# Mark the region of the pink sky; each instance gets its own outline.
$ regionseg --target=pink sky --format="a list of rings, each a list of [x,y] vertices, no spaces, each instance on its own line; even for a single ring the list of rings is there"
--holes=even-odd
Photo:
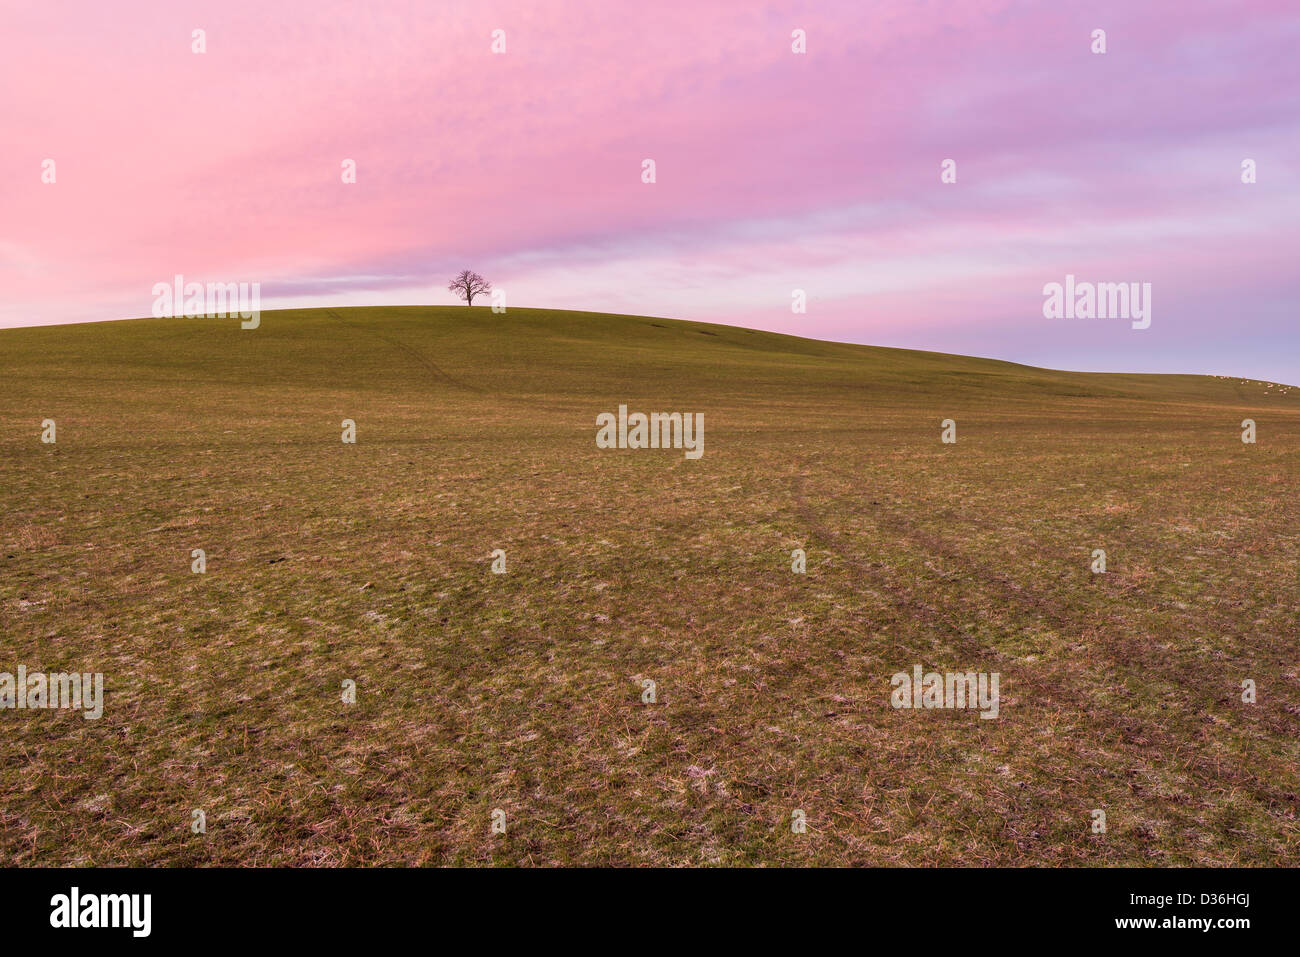
[[[822,338],[984,355],[1062,368],[1223,373],[1300,383],[1297,306],[1300,199],[1300,5],[1293,1],[823,0],[816,2],[349,2],[0,2],[0,327],[149,315],[154,283],[172,279],[261,282],[263,306],[454,302],[445,281],[468,265],[507,291],[507,304],[636,313],[725,322]],[[1123,320],[1045,320],[1042,287],[1069,274],[1091,281],[1152,283],[1152,327],[1138,332]],[[940,183],[940,162],[955,159],[958,183]],[[807,314],[790,312],[794,288],[807,290]],[[1107,54],[1089,52],[1095,28],[1107,31]],[[341,183],[342,160],[357,161],[357,184]],[[807,31],[807,54],[791,53],[793,29]],[[1244,158],[1256,160],[1258,183],[1240,182]],[[207,53],[191,53],[191,30],[205,29]],[[641,183],[642,159],[656,160],[657,183]],[[506,31],[506,54],[490,52],[494,29]],[[55,160],[56,183],[41,182],[43,160]]]

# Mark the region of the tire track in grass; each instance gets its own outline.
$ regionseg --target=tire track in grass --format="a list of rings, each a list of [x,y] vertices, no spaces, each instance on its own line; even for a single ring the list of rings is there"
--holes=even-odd
[[[1130,648],[1104,638],[1113,631],[1132,627],[1123,616],[1115,612],[1089,612],[1081,616],[1069,616],[1058,610],[1059,601],[1032,586],[1023,584],[1006,575],[992,572],[986,565],[973,561],[958,549],[952,547],[943,539],[922,530],[905,518],[879,510],[872,514],[880,529],[893,534],[919,551],[954,565],[954,573],[979,586],[991,586],[1006,603],[1018,607],[1067,634],[1090,631],[1100,636],[1103,648],[1117,666],[1136,670],[1143,679],[1149,679],[1153,669],[1160,669],[1161,677],[1172,686],[1186,687],[1186,671],[1161,668],[1164,659],[1158,656],[1135,656]],[[911,592],[896,581],[882,582],[877,579],[876,583],[893,592]],[[812,514],[806,503],[806,495],[800,487],[795,494],[805,508],[805,516]],[[993,528],[987,521],[975,520],[971,523],[987,532]],[[951,581],[954,576],[932,569],[941,581]],[[950,628],[961,630],[949,617],[946,621]],[[823,533],[834,536],[822,523]]]
[[[1096,636],[1089,639],[1090,644],[1098,644],[1115,667],[1144,682],[1161,681],[1170,689],[1187,689],[1190,678],[1201,687],[1212,687],[1221,682],[1222,667],[1207,659],[1196,672],[1189,672],[1186,664],[1170,666],[1168,656],[1143,648],[1134,649],[1131,644],[1108,636],[1132,630],[1133,626],[1122,614],[1112,611],[1091,611],[1072,616],[1059,611],[1060,601],[1032,586],[1023,584],[1006,575],[993,572],[985,564],[974,561],[943,539],[922,530],[903,517],[878,511],[873,515],[880,528],[915,546],[918,550],[941,559],[954,567],[955,574],[975,583],[975,587],[987,587],[1006,603],[1020,608],[1067,635],[1074,634],[1080,642],[1084,633]],[[1288,734],[1280,703],[1275,713],[1261,712],[1260,719],[1274,721],[1261,726],[1276,734]],[[1199,713],[1206,713],[1219,698],[1212,697],[1201,704],[1189,703]],[[992,532],[993,526],[985,520],[967,520],[978,528]],[[952,576],[934,570],[940,580],[949,581]],[[1247,726],[1233,725],[1236,730],[1245,732]],[[1153,549],[1160,544],[1148,537]]]
[[[1032,692],[1032,699],[1040,706],[1077,715],[1077,723],[1091,728],[1102,722],[1093,746],[1112,744],[1121,747],[1130,762],[1142,762],[1155,771],[1166,763],[1169,727],[1134,710],[1116,711],[1113,705],[1093,704],[1093,694],[1076,675],[1055,668],[1052,673],[1022,672],[1016,675],[1016,685]],[[950,644],[957,653],[994,660],[1006,660],[1006,654],[975,639],[947,612],[926,601],[887,566],[864,559],[845,546],[843,538],[820,519],[807,500],[805,472],[795,476],[795,508],[813,534],[831,546],[836,554],[862,573],[901,612],[932,627],[941,628],[950,636]],[[904,546],[950,559],[980,581],[996,583],[1008,604],[1042,616],[1072,632],[1077,624],[1051,608],[1043,597],[1005,577],[991,579],[958,552],[901,519],[886,515],[885,525],[898,534]],[[1208,782],[1239,787],[1249,792],[1259,804],[1274,806],[1296,799],[1284,786],[1271,784],[1248,768],[1224,765],[1212,756],[1199,753],[1185,764],[1177,780],[1190,788]],[[1139,679],[1149,680],[1150,662],[1132,662],[1125,646],[1107,638],[1103,626],[1095,629],[1096,639],[1117,669],[1131,670]],[[1186,688],[1189,676],[1184,672],[1170,673],[1165,668],[1160,677],[1175,687]],[[1185,743],[1194,743],[1199,736],[1197,728],[1186,728],[1181,731]],[[1106,616],[1105,625],[1125,625],[1123,619],[1113,613]],[[1079,755],[1103,775],[1114,770]],[[1183,712],[1188,720],[1195,720],[1203,708]],[[1164,816],[1171,810],[1161,799],[1156,805]],[[1241,733],[1261,729],[1233,726],[1232,730]],[[1134,745],[1133,738],[1145,738],[1146,745]],[[1102,625],[1091,614],[1089,624]]]
[[[896,609],[910,617],[944,629],[956,640],[952,647],[959,653],[991,660],[1001,660],[1006,657],[1000,650],[984,644],[969,634],[946,613],[923,599],[911,588],[898,580],[886,564],[869,562],[844,545],[843,537],[824,523],[809,504],[806,492],[806,472],[795,475],[795,509],[813,536],[830,545],[835,553],[864,575]]]

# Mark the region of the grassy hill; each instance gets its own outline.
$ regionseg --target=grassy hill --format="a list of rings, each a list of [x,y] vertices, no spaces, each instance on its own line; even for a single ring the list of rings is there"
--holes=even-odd
[[[1213,377],[1063,373],[984,359],[828,343],[710,324],[556,311],[410,307],[268,312],[254,331],[229,319],[157,319],[0,331],[0,671],[101,671],[108,691],[101,720],[61,711],[0,711],[0,862],[18,864],[1300,864],[1300,665],[1299,390]],[[595,417],[623,403],[634,411],[703,412],[706,452],[597,449]],[[923,670],[1000,673],[1001,714],[891,708],[891,674]],[[956,420],[957,444],[940,443],[941,420]],[[1257,421],[1258,443],[1241,443],[1242,419]],[[792,550],[807,550],[807,574],[791,573]],[[206,550],[207,572],[191,573],[191,549]],[[1106,574],[1089,571],[1093,549],[1107,551]],[[1107,833],[1091,834],[1092,810],[1106,810]],[[791,833],[792,810],[806,811],[808,833]],[[341,420],[356,421],[356,445],[341,442]],[[491,833],[492,810],[505,810],[507,834]],[[45,418],[57,422],[57,443],[39,440]],[[491,573],[493,550],[505,549],[507,573]],[[190,832],[195,808],[206,812],[207,834]],[[341,702],[342,681],[356,681],[357,703]],[[1242,680],[1256,682],[1258,701],[1242,703]]]

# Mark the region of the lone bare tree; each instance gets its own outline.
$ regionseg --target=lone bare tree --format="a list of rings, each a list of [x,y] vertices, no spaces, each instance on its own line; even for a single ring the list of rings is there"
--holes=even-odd
[[[486,295],[491,293],[491,284],[480,275],[470,270],[466,269],[453,278],[447,287],[460,298],[465,300],[468,306],[472,306],[473,298],[477,295]]]

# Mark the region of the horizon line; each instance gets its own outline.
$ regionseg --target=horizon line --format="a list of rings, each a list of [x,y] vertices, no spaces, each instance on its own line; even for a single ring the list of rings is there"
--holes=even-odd
[[[1295,383],[1210,372],[1155,372],[1131,369],[1121,370],[1078,369],[1036,365],[995,356],[941,351],[905,346],[888,346],[762,329],[730,323],[651,314],[608,312],[596,310],[515,305],[505,310],[557,312],[632,319],[656,319],[665,321],[722,327],[799,340],[846,346],[972,359],[997,363],[1038,371],[1097,376],[1147,376],[1231,379],[1246,383],[1258,383],[1300,388],[1300,383]],[[398,304],[306,306],[290,306],[256,310],[259,316],[269,313],[326,311],[340,309],[439,309],[454,310],[475,308],[465,303],[404,303]],[[169,319],[198,320],[222,317],[173,315],[169,316],[129,316],[113,318],[61,320],[0,327],[0,332],[98,324]],[[479,306],[490,311],[492,306]]]

